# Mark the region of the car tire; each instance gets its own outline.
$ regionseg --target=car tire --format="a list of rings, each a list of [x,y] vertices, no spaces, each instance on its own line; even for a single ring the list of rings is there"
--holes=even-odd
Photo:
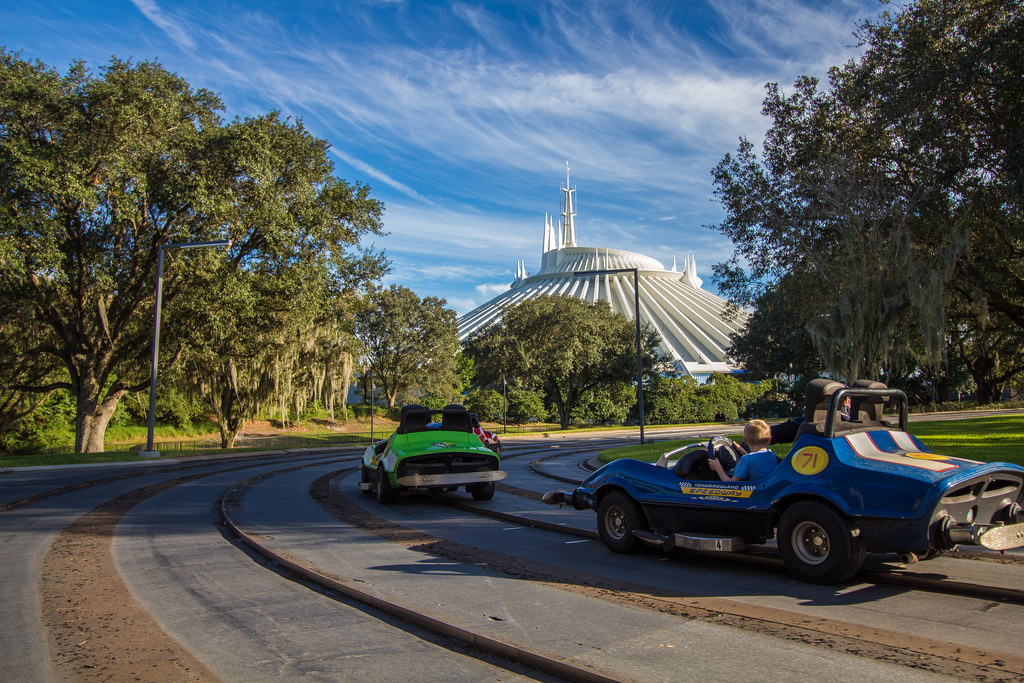
[[[364,465],[361,468],[361,483],[374,483],[375,475],[370,473],[374,472]],[[369,495],[374,492],[374,488],[367,489],[361,488],[361,492],[365,495]]]
[[[598,507],[598,528],[599,536],[604,544],[612,551],[618,553],[631,553],[637,551],[642,542],[632,534],[633,530],[642,529],[642,515],[635,502],[625,493],[621,491],[613,491],[602,497]]]
[[[495,483],[493,481],[474,484],[468,487],[474,500],[481,501],[491,500],[493,498],[495,491]]]
[[[389,505],[395,503],[398,498],[398,490],[391,485],[383,466],[379,466],[376,472],[376,480],[377,484],[375,493],[377,502],[383,505]]]
[[[865,555],[865,542],[844,516],[830,506],[819,502],[807,501],[792,505],[782,514],[778,526],[778,546],[785,564],[793,575],[806,582],[820,584],[830,584],[844,581],[852,577],[863,566]]]

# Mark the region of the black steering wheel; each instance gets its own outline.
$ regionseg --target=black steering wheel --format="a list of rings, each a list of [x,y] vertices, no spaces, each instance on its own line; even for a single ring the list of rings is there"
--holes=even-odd
[[[738,455],[735,450],[732,439],[726,436],[715,436],[709,440],[707,448],[707,456],[709,460],[718,459],[727,473],[731,472],[736,466],[738,459]]]

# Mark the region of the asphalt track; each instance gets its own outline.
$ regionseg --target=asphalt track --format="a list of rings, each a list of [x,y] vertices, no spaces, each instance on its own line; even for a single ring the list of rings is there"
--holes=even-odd
[[[802,585],[781,573],[704,557],[651,554],[618,557],[596,542],[466,512],[417,496],[385,509],[358,492],[357,479],[343,472],[352,464],[341,459],[272,475],[282,464],[230,461],[198,467],[206,476],[156,494],[129,510],[118,525],[113,548],[118,571],[134,596],[165,630],[226,680],[495,680],[550,680],[550,675],[479,652],[355,602],[311,587],[267,565],[232,538],[219,523],[219,500],[237,482],[262,472],[271,475],[247,487],[231,515],[249,531],[284,554],[422,612],[586,666],[613,679],[646,681],[678,679],[892,681],[949,680],[949,676],[830,646],[827,639],[785,638],[603,599],[519,576],[523,567],[547,565],[554,571],[641,583],[656,591],[816,620],[903,634],[940,649],[1019,656],[1024,608],[963,597],[933,596],[856,581],[838,588]],[[28,495],[123,474],[146,474],[67,491],[0,514],[0,554],[5,578],[0,587],[5,616],[0,622],[0,681],[60,680],[40,618],[36,585],[43,555],[57,533],[86,511],[125,492],[184,475],[165,463],[0,474],[0,504]],[[508,569],[433,554],[423,545],[394,542],[333,517],[309,496],[313,480],[330,476],[333,495],[411,531],[504,559]],[[505,458],[506,484],[536,494],[559,486],[533,470],[580,479],[580,465],[602,436],[584,440],[546,439],[515,447],[563,456],[536,462],[536,455]],[[594,513],[546,507],[530,497],[499,492],[487,509],[593,530]],[[1024,583],[1021,565],[978,564],[943,558],[926,563],[931,571],[980,581]],[[987,680],[1019,680],[994,665]],[[963,677],[979,678],[977,665]]]

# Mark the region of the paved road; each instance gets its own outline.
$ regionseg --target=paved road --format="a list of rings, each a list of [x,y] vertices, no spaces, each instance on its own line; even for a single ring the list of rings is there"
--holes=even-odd
[[[269,477],[246,492],[238,516],[283,550],[335,574],[355,579],[385,595],[463,622],[635,680],[676,680],[680,677],[760,681],[803,679],[913,681],[935,680],[935,675],[825,648],[609,602],[394,543],[337,521],[308,498],[312,479],[349,466],[341,461]],[[118,570],[136,597],[170,633],[226,680],[365,680],[369,678],[428,680],[494,680],[547,679],[520,666],[467,652],[464,648],[352,602],[315,592],[266,568],[223,534],[215,513],[217,500],[233,483],[275,466],[256,463],[242,472],[237,461],[205,465],[212,475],[153,496],[131,510],[118,526],[114,547]],[[835,588],[804,585],[781,573],[695,556],[649,554],[623,557],[608,552],[601,544],[486,518],[415,498],[383,510],[348,477],[337,480],[337,492],[368,511],[427,534],[526,562],[645,582],[652,590],[704,596],[744,605],[905,632],[955,647],[1018,651],[1024,608],[945,596],[923,596],[861,583]],[[57,680],[40,620],[36,581],[45,551],[57,533],[83,513],[130,490],[183,475],[172,463],[0,473],[0,503],[29,494],[128,472],[141,475],[64,493],[0,514],[0,602],[6,609],[0,624],[0,681]],[[507,441],[508,455],[528,449],[531,454],[504,459],[510,485],[539,493],[561,485],[530,471],[536,455],[568,454],[535,466],[583,477],[579,464],[612,439],[627,443],[637,435],[627,434]],[[594,513],[548,507],[500,492],[488,506],[592,530]],[[1019,567],[994,565],[972,575],[975,580],[1018,581]],[[938,573],[963,573],[965,563],[941,558],[928,564]]]

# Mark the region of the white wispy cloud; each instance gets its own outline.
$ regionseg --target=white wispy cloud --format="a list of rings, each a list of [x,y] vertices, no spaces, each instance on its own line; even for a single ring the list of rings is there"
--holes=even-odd
[[[170,38],[180,48],[185,51],[190,52],[194,50],[196,45],[186,28],[174,18],[166,12],[153,0],[130,0],[141,13]]]
[[[493,283],[489,284],[483,284],[477,285],[474,289],[481,297],[488,300],[509,290],[511,286],[510,284],[502,284]]]
[[[398,181],[391,177],[387,174],[335,148],[331,148],[330,152],[354,168],[361,171],[395,189],[407,196],[429,206],[439,208],[435,202],[423,196],[415,190],[404,183]]]
[[[854,23],[883,9],[873,0],[714,0],[675,2],[550,0],[501,6],[505,14],[486,3],[419,4],[388,0],[323,5],[131,0],[154,30],[135,30],[139,23],[118,25],[115,15],[93,24],[86,41],[71,21],[62,38],[53,17],[47,16],[46,41],[89,47],[100,62],[110,55],[155,57],[197,86],[220,92],[231,116],[261,115],[270,107],[302,120],[310,131],[329,142],[341,177],[368,183],[385,203],[385,237],[378,242],[396,262],[392,275],[461,304],[484,299],[508,284],[521,257],[531,270],[539,265],[544,212],[556,213],[566,157],[570,158],[579,193],[580,244],[640,251],[670,265],[672,253],[696,252],[700,272],[730,255],[732,246],[719,234],[701,227],[720,221],[721,209],[713,200],[710,169],[745,136],[758,145],[769,123],[760,114],[766,81],[788,87],[801,74],[824,76],[828,67],[855,56]]]

